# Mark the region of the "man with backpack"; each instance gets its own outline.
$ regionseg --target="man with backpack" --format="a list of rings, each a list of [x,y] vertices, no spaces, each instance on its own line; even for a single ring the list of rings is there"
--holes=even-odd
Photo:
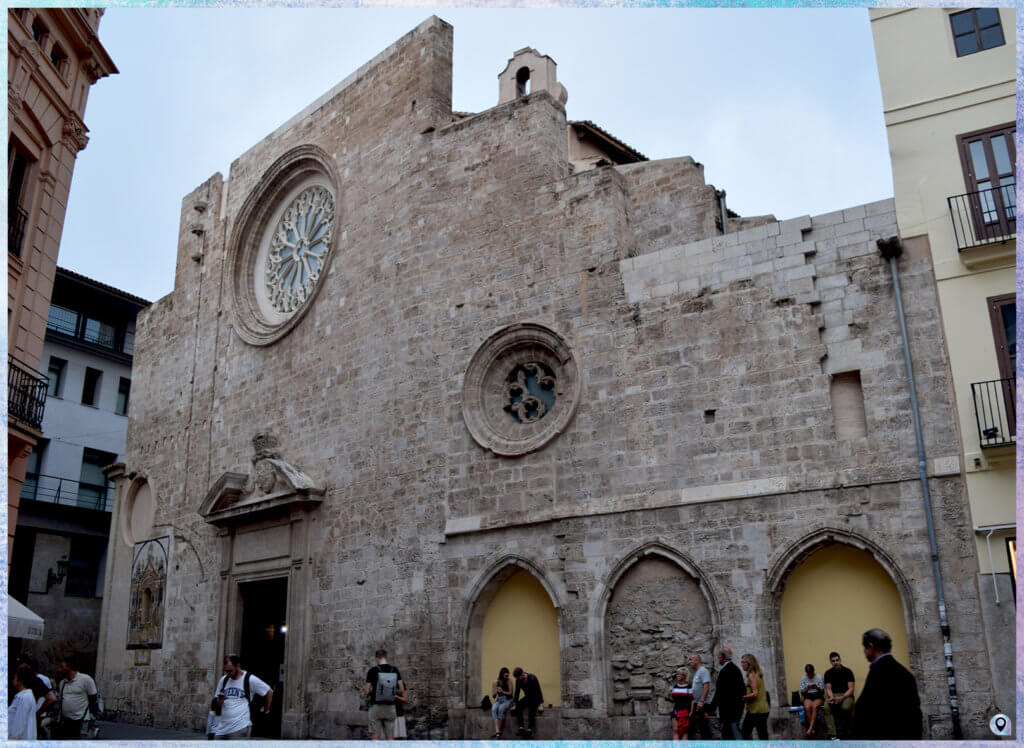
[[[220,679],[213,701],[212,707],[217,719],[211,721],[211,727],[215,739],[246,739],[251,736],[252,726],[252,711],[257,710],[263,713],[269,713],[274,691],[260,678],[241,669],[241,658],[235,654],[228,654],[224,660],[224,676]],[[261,706],[254,703],[254,697],[260,697]]]
[[[394,740],[394,726],[397,715],[395,706],[398,695],[405,695],[405,687],[397,668],[387,663],[387,651],[379,648],[375,653],[376,665],[367,671],[364,694],[369,699],[369,728],[374,740],[385,739]]]

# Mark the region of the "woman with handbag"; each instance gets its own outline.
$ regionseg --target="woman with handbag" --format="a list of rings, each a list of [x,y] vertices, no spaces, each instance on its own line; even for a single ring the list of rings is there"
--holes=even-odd
[[[505,717],[513,702],[513,686],[508,667],[501,667],[497,678],[492,685],[492,694],[495,699],[491,712],[495,730],[494,739],[501,738]]]

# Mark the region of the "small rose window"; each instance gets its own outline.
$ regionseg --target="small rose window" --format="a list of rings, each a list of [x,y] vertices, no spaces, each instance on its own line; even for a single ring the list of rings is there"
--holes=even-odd
[[[477,443],[498,455],[511,456],[525,454],[541,448],[567,428],[576,410],[581,390],[579,371],[574,355],[565,340],[548,328],[532,323],[520,323],[496,332],[484,342],[470,361],[463,384],[463,415],[470,433]]]

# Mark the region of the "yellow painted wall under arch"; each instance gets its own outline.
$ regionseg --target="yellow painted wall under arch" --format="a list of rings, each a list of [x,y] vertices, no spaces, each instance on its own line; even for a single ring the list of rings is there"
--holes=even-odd
[[[524,571],[518,571],[501,586],[487,610],[482,629],[481,656],[481,696],[491,694],[491,686],[501,667],[508,667],[511,672],[518,665],[538,677],[546,703],[561,707],[561,690],[558,612],[547,592],[534,576]]]
[[[868,672],[868,664],[864,657],[861,636],[869,628],[882,628],[893,638],[892,655],[904,665],[909,665],[906,628],[899,590],[888,574],[868,552],[838,544],[826,547],[809,556],[794,572],[786,584],[781,606],[781,624],[787,685],[786,702],[792,691],[798,690],[804,666],[810,662],[822,677],[829,666],[828,654],[833,650],[840,653],[844,665],[853,671],[855,678],[855,696],[859,696]]]

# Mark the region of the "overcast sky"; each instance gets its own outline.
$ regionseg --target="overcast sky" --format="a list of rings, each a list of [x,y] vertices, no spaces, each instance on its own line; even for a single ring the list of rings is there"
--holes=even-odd
[[[567,117],[592,121],[652,159],[689,155],[704,164],[706,181],[727,192],[728,207],[743,215],[775,214],[779,219],[822,213],[892,196],[892,180],[867,9],[362,9],[356,8],[170,9],[109,8],[102,19],[99,36],[121,72],[93,85],[85,115],[91,141],[77,159],[58,264],[153,301],[172,290],[181,198],[218,170],[227,178],[231,161],[433,13],[454,25],[453,109],[477,112],[497,105],[497,77],[514,51],[528,45],[556,60],[558,80],[568,89]]]

